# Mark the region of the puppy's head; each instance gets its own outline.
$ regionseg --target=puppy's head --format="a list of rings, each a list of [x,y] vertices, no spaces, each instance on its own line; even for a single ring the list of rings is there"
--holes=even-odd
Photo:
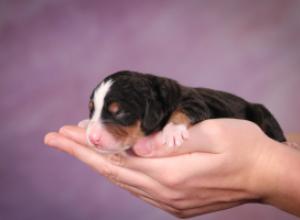
[[[118,152],[129,148],[135,144],[138,139],[161,129],[166,122],[168,109],[166,109],[167,103],[164,103],[162,95],[160,91],[161,86],[159,77],[126,71],[121,71],[106,77],[93,91],[91,95],[89,105],[90,117],[90,121],[87,128],[87,139],[89,144],[101,152]]]

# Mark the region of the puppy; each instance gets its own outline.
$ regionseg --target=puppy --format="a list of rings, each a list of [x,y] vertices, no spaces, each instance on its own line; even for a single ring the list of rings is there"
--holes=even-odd
[[[250,120],[258,125],[269,137],[281,142],[286,141],[280,126],[273,116],[263,105],[259,104],[250,103],[241,98],[229,93],[205,88],[194,88],[183,86],[171,79],[130,71],[120,71],[105,78],[93,91],[90,97],[89,106],[89,120],[83,122],[79,125],[86,127],[87,140],[88,144],[103,153],[113,153],[123,151],[129,148],[135,144],[139,138],[152,134],[159,131],[163,132],[163,141],[168,147],[176,146],[180,146],[188,136],[188,127],[194,124],[210,118],[234,118]]]

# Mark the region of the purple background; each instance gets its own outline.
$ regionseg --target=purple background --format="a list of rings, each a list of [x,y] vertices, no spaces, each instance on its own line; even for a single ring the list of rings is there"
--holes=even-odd
[[[262,102],[273,112],[286,132],[300,130],[299,118],[300,106],[299,96],[300,74],[300,1],[285,0],[173,1],[92,1],[44,0],[10,1],[0,0],[0,63],[1,125],[0,142],[1,146],[0,161],[0,219],[45,219],[73,219],[175,219],[169,214],[147,205],[129,194],[113,185],[83,164],[71,157],[42,145],[45,132],[58,129],[62,124],[73,124],[87,116],[87,103],[90,90],[107,74],[122,69],[129,69],[155,73],[174,78],[186,85],[210,87],[235,93],[251,101]],[[297,219],[290,215],[268,206],[256,205],[245,205],[240,207],[199,217],[199,219]]]

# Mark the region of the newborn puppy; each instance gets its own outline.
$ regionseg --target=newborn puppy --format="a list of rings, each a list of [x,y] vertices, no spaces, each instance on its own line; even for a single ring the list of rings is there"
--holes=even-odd
[[[179,146],[188,136],[188,127],[203,120],[213,118],[231,118],[246,119],[255,123],[270,137],[280,142],[286,141],[280,126],[273,116],[263,105],[259,104],[250,103],[241,98],[229,93],[205,88],[194,88],[182,86],[175,81],[171,79],[130,71],[120,71],[105,78],[93,91],[90,97],[89,107],[90,115],[90,120],[86,121],[86,130],[88,143],[99,151],[112,153],[126,150],[135,144],[139,138],[152,134],[158,131],[162,131],[163,142],[168,146]]]

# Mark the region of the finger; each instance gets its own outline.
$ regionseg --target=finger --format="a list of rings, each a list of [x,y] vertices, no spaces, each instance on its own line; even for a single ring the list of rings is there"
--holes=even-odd
[[[84,128],[85,129],[88,125],[90,121],[89,119],[84,119],[86,120],[83,120],[78,123],[78,127]]]
[[[151,194],[158,194],[161,190],[165,190],[162,185],[150,177],[143,173],[135,172],[137,171],[127,169],[123,167],[121,160],[115,158],[119,157],[113,157],[107,158],[97,153],[91,149],[69,139],[61,134],[55,133],[48,133],[45,138],[45,143],[50,146],[54,147],[71,155],[75,157],[88,165],[105,176],[117,182],[135,187],[140,189]]]
[[[73,156],[97,170],[100,168],[105,174],[111,165],[106,161],[104,157],[96,153],[91,149],[80,144],[68,138],[61,134],[54,132],[46,135],[44,140],[45,144],[67,153]]]
[[[139,198],[148,203],[160,209],[162,209],[178,217],[183,218],[196,216],[204,214],[222,210],[230,208],[237,206],[241,204],[240,202],[231,202],[227,203],[223,202],[216,203],[205,206],[193,208],[180,208],[174,207],[174,205],[173,204],[169,204],[159,201],[153,199],[146,196],[139,196]]]
[[[79,144],[83,145],[87,145],[86,134],[86,133],[85,129],[82,128],[77,126],[67,125],[60,128],[59,133],[64,135],[64,136],[69,138],[78,143]]]
[[[109,155],[104,158],[108,158],[112,164],[122,167],[128,168],[134,171],[137,171],[151,177],[152,181],[158,178],[160,179],[162,174],[165,177],[164,170],[174,170],[174,167],[168,167],[174,164],[180,164],[186,160],[186,164],[191,163],[191,160],[199,161],[200,157],[198,155],[197,159],[192,159],[195,157],[191,155],[184,155],[179,158],[172,157],[164,158],[146,158],[130,156],[123,156],[118,154]],[[82,147],[87,146],[85,140],[85,130],[76,126],[65,126],[60,129],[60,134],[72,140],[60,139],[63,147],[68,150],[72,150],[72,154]],[[129,178],[132,174],[128,173],[126,177],[126,182],[130,181],[132,185],[136,183],[130,180],[132,179],[136,179],[140,177],[133,177]],[[145,185],[143,182],[144,180],[139,181],[141,182],[137,182],[140,186]],[[159,187],[160,186],[150,187],[148,183],[148,190]],[[71,141],[76,141],[77,145],[72,144]],[[89,157],[84,156],[85,161]],[[93,154],[95,152],[88,148]],[[183,165],[181,168],[182,169],[186,168]],[[97,156],[101,154],[96,153]],[[82,144],[83,146],[77,146]],[[101,155],[103,158],[105,157]],[[99,166],[98,164],[95,166]],[[162,170],[162,166],[164,169]]]
[[[133,185],[129,185],[125,183],[119,182],[120,181],[114,178],[109,178],[109,180],[118,186],[128,191],[134,195],[138,197],[146,197],[156,202],[161,204],[168,205],[169,201],[173,198],[177,198],[179,196],[177,192],[165,187],[161,185],[158,187],[156,186],[152,187],[149,191],[148,189],[144,190],[142,186],[141,188],[140,185],[135,186]]]
[[[184,217],[184,218],[196,216],[204,214],[210,213],[227,209],[235,207],[242,204],[241,202],[218,202],[213,204],[212,204],[205,206],[204,206],[197,208],[186,209],[181,211],[179,215],[176,216],[180,217]]]
[[[157,193],[155,194],[151,194],[144,191],[138,188],[134,187],[130,185],[123,184],[118,182],[113,181],[115,180],[109,180],[121,188],[126,190],[135,196],[141,198],[147,198],[147,199],[152,201],[152,203],[161,204],[159,205],[168,206],[171,208],[173,207],[171,206],[169,206],[167,201],[166,203],[162,198],[159,197]]]
[[[130,182],[130,185],[139,188],[152,195],[155,195],[155,198],[162,201],[169,197],[177,197],[179,193],[175,191],[162,181],[162,176],[171,175],[170,173],[165,173],[171,170],[174,170],[173,163],[166,161],[169,158],[143,158],[134,156],[126,155],[127,156],[115,154],[107,157],[107,159],[111,161],[111,163],[117,166],[121,166],[123,168],[127,171],[126,177],[123,177],[123,180],[119,178],[117,181],[122,182],[126,178],[125,184]],[[174,177],[182,176],[179,172]],[[164,166],[164,169],[161,168]],[[142,177],[138,176],[141,175]]]
[[[141,196],[139,196],[141,199],[150,204],[156,207],[164,210],[178,217],[184,218],[189,217],[191,217],[204,214],[231,208],[242,204],[242,202],[218,202],[211,204],[198,207],[188,208],[189,207],[184,208],[180,208],[173,205],[174,204],[169,204],[159,201],[153,199],[146,196],[147,197]]]
[[[122,158],[122,167],[123,167],[145,174],[153,179],[158,181],[162,185],[168,187],[184,181],[186,177],[193,176],[204,175],[208,173],[214,168],[215,164],[215,160],[219,160],[219,155],[210,155],[202,153],[188,153],[190,154],[179,155],[170,157],[156,158],[152,158],[134,157],[134,156]],[[199,164],[199,160],[203,166],[195,166],[195,164]]]
[[[144,196],[142,197],[147,197],[153,199],[150,194],[143,190],[139,188],[135,187],[131,185],[123,184],[125,183],[118,182],[113,179],[109,178],[110,181],[114,184],[127,191],[137,197]]]
[[[208,120],[197,124],[191,127],[188,131],[188,139],[185,140],[181,146],[169,147],[163,143],[162,131],[154,135],[145,137],[140,140],[133,146],[133,150],[137,155],[145,157],[159,157],[175,155],[184,154],[192,152],[215,153],[219,153],[218,149],[215,147],[213,138],[216,138],[216,132],[219,128],[217,122]]]
[[[155,200],[151,198],[144,196],[138,196],[139,198],[153,206],[166,211],[174,215],[176,213],[178,213],[178,210],[161,202]]]

